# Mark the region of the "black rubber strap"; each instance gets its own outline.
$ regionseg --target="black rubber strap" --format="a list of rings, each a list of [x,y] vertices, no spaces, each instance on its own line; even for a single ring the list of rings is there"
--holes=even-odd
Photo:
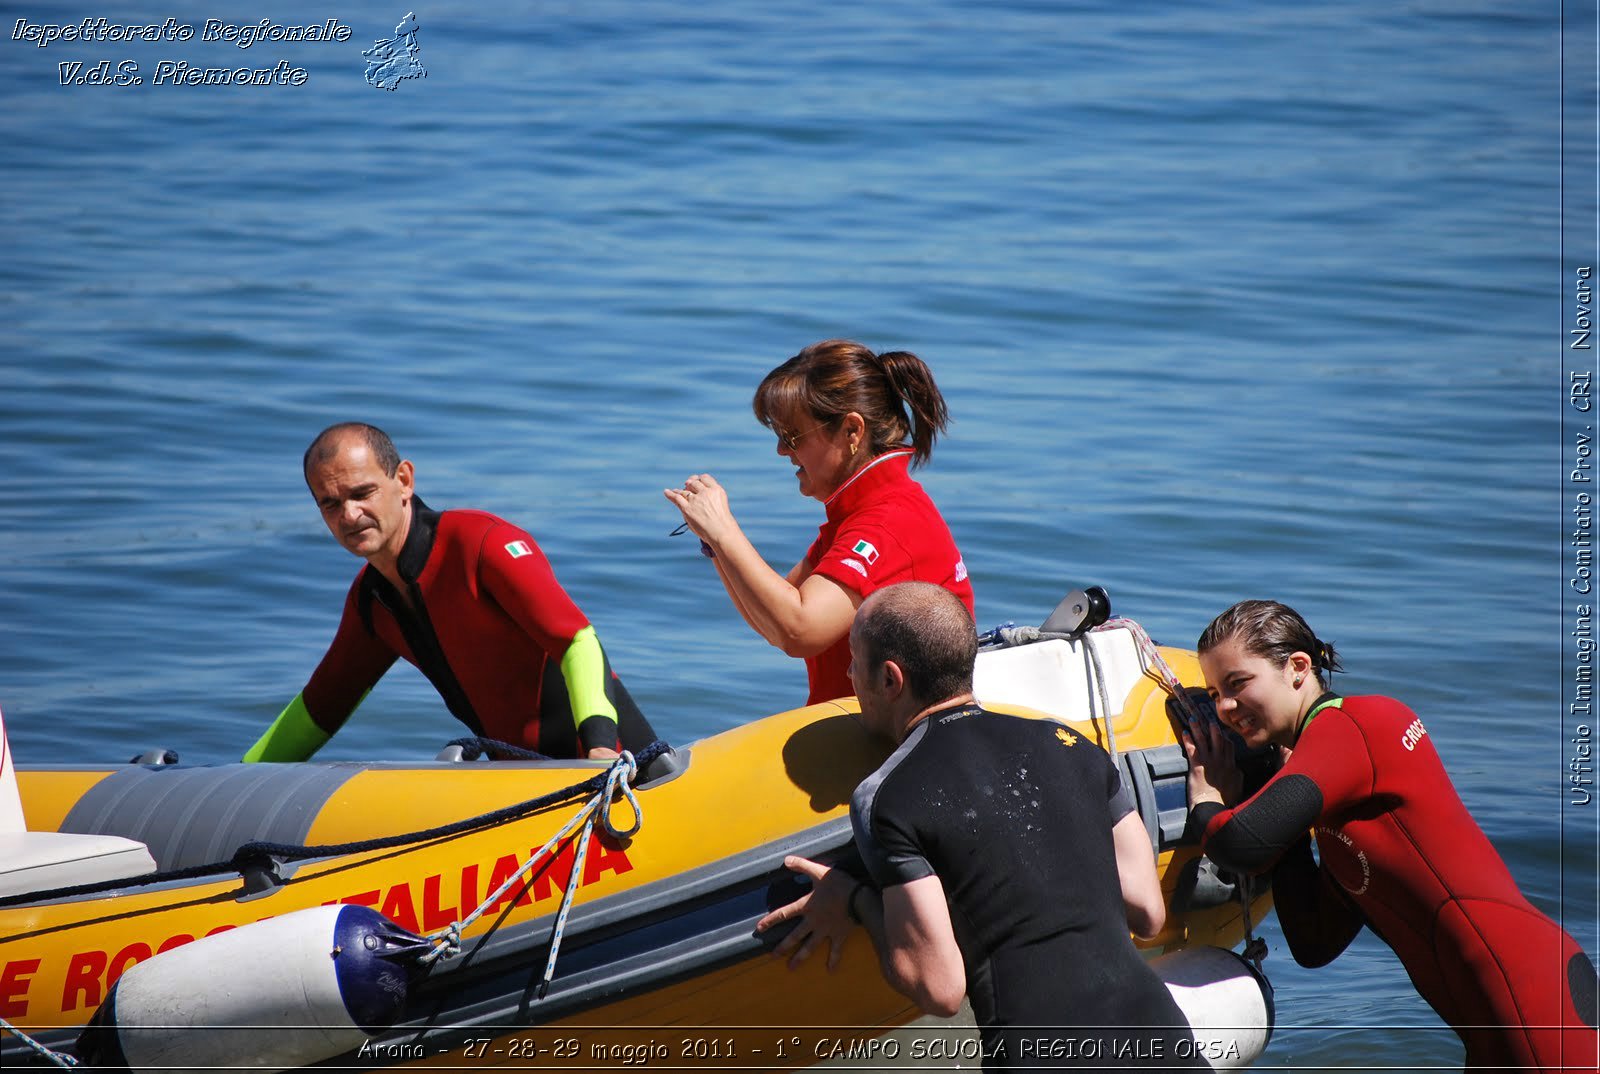
[[[858,881],[848,897],[846,909],[847,915],[851,921],[858,925],[864,924],[863,919],[856,908],[856,897],[864,890],[871,886],[864,881]]]

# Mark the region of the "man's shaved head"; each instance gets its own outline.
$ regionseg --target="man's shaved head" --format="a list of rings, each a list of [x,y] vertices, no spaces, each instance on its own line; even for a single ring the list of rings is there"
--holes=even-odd
[[[375,460],[387,476],[393,477],[402,459],[389,436],[382,430],[370,424],[352,421],[334,424],[323,430],[312,442],[303,455],[303,474],[308,475],[313,466],[320,466],[337,456],[341,444],[348,436],[356,436],[365,441]]]
[[[928,705],[971,692],[977,645],[975,626],[962,601],[943,587],[923,582],[907,582],[888,587],[871,594],[859,608],[852,628],[867,659],[874,665],[891,661],[901,667],[909,694]]]

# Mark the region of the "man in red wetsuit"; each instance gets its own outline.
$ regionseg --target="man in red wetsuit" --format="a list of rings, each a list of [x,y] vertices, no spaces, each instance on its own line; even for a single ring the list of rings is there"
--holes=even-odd
[[[1308,708],[1286,763],[1258,793],[1231,810],[1214,801],[1198,801],[1190,811],[1191,829],[1203,835],[1205,852],[1225,868],[1258,873],[1274,865],[1273,900],[1295,961],[1310,968],[1325,965],[1344,950],[1365,923],[1395,951],[1422,997],[1462,1037],[1470,1069],[1595,1070],[1596,1061],[1596,981],[1594,967],[1573,938],[1524,898],[1508,869],[1458,797],[1421,721],[1406,705],[1382,695],[1342,698],[1326,692]],[[1205,770],[1228,767],[1215,729],[1199,735],[1192,753]],[[1314,684],[1317,667],[1290,667],[1295,688]],[[1310,829],[1314,829],[1320,865],[1312,858]],[[1241,724],[1248,743],[1256,722]],[[1232,705],[1226,684],[1218,699]]]
[[[414,493],[414,469],[379,428],[359,423],[341,423],[323,431],[308,448],[303,461],[305,480],[332,535],[348,550],[368,562],[348,591],[338,632],[308,683],[244,757],[245,762],[307,759],[336,732],[398,656],[416,665],[437,689],[450,711],[477,735],[559,757],[610,758],[621,748],[640,750],[655,736],[610,666],[592,626],[556,580],[548,562],[527,532],[493,515],[471,510],[432,511]]]

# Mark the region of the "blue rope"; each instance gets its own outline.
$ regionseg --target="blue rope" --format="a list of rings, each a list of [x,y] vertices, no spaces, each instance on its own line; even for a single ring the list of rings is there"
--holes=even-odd
[[[607,773],[606,785],[589,810],[566,889],[553,927],[550,950],[537,996],[541,1001],[548,994],[565,928],[569,911],[580,883],[589,841],[596,817],[600,817],[608,833],[617,838],[626,838],[638,832],[642,826],[642,810],[629,785],[638,768],[632,753],[624,751]],[[618,782],[634,813],[634,824],[625,831],[618,831],[610,820],[611,805]]]
[[[71,1069],[79,1065],[79,1060],[71,1055],[55,1051],[44,1045],[4,1019],[0,1019],[0,1027],[11,1032],[30,1048],[56,1066],[65,1069]]]
[[[445,747],[458,746],[462,748],[462,760],[468,762],[475,761],[486,753],[494,760],[552,760],[556,759],[547,755],[502,741],[479,736],[471,736],[450,740]]]
[[[579,885],[586,858],[587,847],[593,828],[597,810],[589,809],[582,834],[579,842],[573,864],[551,934],[550,949],[537,994],[538,1000],[543,1000],[548,993],[564,933],[569,911]]]

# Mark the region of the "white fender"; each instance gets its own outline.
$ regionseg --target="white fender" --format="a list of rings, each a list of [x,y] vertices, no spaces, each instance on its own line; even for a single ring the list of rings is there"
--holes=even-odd
[[[1189,1022],[1199,1051],[1216,1070],[1241,1069],[1249,1066],[1264,1052],[1276,1021],[1271,984],[1238,954],[1218,947],[1194,946],[1158,956],[1149,963],[1165,983]]]
[[[79,1040],[77,1052],[87,1063],[144,1071],[249,1068],[274,1071],[297,1068],[353,1050],[400,1017],[408,994],[410,957],[426,943],[369,908],[352,904],[311,908],[257,922],[174,948],[133,966],[121,976]]]

